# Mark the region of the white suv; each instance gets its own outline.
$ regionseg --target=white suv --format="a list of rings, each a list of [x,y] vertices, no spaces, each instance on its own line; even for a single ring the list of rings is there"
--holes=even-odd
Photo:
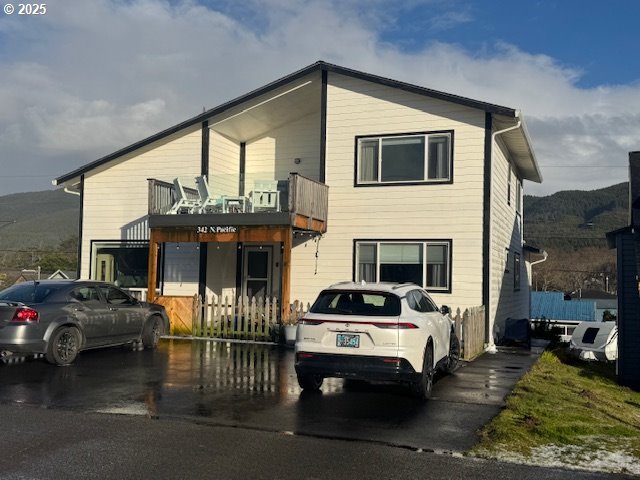
[[[332,377],[380,381],[392,381],[408,383],[419,398],[425,399],[430,398],[434,373],[438,368],[450,373],[454,371],[459,361],[460,345],[446,306],[439,310],[426,291],[414,284],[341,282],[321,292],[310,310],[298,324],[295,349],[296,353],[295,367],[300,387],[309,390],[316,390],[320,388],[325,377]]]

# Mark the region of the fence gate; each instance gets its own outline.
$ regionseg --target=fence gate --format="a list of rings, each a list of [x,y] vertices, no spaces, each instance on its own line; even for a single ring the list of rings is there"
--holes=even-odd
[[[467,308],[463,313],[458,307],[455,314],[452,318],[455,324],[455,330],[461,343],[462,353],[461,358],[468,360],[472,360],[484,351],[485,319],[485,306]]]
[[[194,296],[194,308],[193,336],[199,337],[256,340],[272,340],[275,336],[275,328],[278,322],[279,309],[277,298],[250,297],[245,296],[237,297],[216,297],[209,299],[205,294],[204,298],[198,296]]]

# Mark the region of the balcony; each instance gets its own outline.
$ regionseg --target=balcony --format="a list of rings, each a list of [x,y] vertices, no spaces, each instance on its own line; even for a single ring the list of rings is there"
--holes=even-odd
[[[278,225],[287,224],[299,229],[324,232],[326,228],[328,209],[328,186],[295,173],[291,173],[286,180],[275,180],[267,174],[250,174],[251,179],[240,182],[240,176],[236,174],[189,177],[176,177],[172,183],[156,179],[148,179],[148,213],[154,219],[150,223],[157,226],[176,226],[216,224],[257,225]]]

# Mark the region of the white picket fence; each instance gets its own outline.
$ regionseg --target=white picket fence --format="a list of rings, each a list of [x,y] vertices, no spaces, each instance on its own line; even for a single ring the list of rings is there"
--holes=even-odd
[[[273,331],[279,319],[279,307],[277,298],[247,297],[221,297],[215,296],[211,298],[205,295],[204,298],[198,296],[194,308],[193,335],[200,337],[263,340],[269,340],[273,338]]]

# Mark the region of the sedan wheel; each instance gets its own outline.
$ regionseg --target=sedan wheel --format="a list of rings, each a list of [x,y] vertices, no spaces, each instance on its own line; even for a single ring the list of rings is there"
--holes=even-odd
[[[144,348],[151,349],[155,349],[159,342],[161,336],[163,335],[164,331],[161,319],[157,316],[154,316],[149,319],[145,325],[143,333],[142,340]]]
[[[411,385],[414,395],[421,400],[426,400],[430,398],[432,390],[434,373],[433,364],[433,350],[432,343],[429,342],[426,349],[424,357],[423,370],[420,379]]]
[[[46,358],[48,362],[58,365],[68,365],[74,362],[79,352],[80,346],[80,333],[76,327],[69,326],[62,327],[55,331],[50,340],[47,347]]]

